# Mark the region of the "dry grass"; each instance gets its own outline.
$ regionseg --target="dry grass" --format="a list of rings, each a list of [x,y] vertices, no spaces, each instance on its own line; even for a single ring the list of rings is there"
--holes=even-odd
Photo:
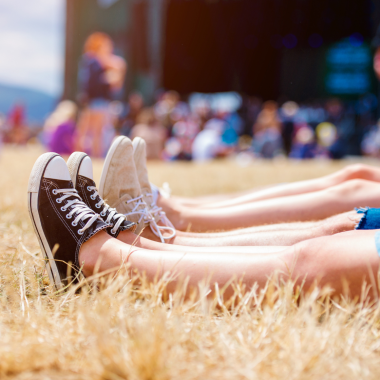
[[[107,380],[130,379],[322,379],[378,379],[380,375],[380,353],[379,304],[371,308],[362,304],[354,305],[343,300],[337,303],[329,301],[325,291],[317,291],[301,301],[292,294],[289,284],[280,286],[274,280],[264,294],[246,293],[237,285],[235,304],[223,304],[220,299],[211,300],[201,296],[187,301],[183,300],[181,289],[169,297],[162,296],[163,284],[146,285],[136,288],[126,276],[121,276],[111,284],[100,284],[99,291],[84,291],[80,294],[55,294],[42,277],[43,261],[26,210],[26,187],[30,170],[40,151],[36,148],[8,149],[1,154],[0,220],[0,377],[27,379],[102,379]],[[181,195],[195,195],[215,192],[243,190],[256,185],[314,177],[333,171],[347,163],[258,163],[246,168],[239,168],[232,162],[217,162],[206,166],[154,163],[150,164],[151,180],[158,184],[169,181],[175,193]],[[100,173],[101,161],[95,163],[96,175]],[[205,294],[206,287],[201,288],[201,294]]]

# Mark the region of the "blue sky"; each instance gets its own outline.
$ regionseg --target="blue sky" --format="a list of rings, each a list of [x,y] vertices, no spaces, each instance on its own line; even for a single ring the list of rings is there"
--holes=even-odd
[[[65,0],[0,0],[0,83],[18,85],[41,90],[53,95],[59,95],[62,89],[63,79]]]

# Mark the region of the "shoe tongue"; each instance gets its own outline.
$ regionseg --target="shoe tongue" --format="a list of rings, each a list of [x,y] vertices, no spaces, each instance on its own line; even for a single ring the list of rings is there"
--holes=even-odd
[[[87,186],[92,186],[96,188],[96,184],[93,179],[90,178],[85,176],[80,176],[83,177],[86,182]]]
[[[52,180],[59,186],[59,188],[63,189],[67,189],[74,188],[73,183],[71,180],[53,179],[49,178]]]
[[[144,140],[140,138],[136,138],[133,140],[134,156],[134,160],[137,174],[142,193],[144,196],[145,200],[149,205],[153,203],[153,198],[151,195],[147,196],[146,193],[152,194],[152,191],[148,176],[148,173],[146,163],[146,144]]]
[[[153,202],[155,205],[157,202],[158,196],[160,195],[160,191],[158,187],[156,185],[152,184],[150,184],[152,190]]]

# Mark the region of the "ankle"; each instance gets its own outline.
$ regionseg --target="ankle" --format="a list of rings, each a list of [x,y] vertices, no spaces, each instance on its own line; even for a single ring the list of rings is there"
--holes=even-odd
[[[120,241],[129,245],[132,245],[139,246],[139,243],[140,237],[134,233],[129,231],[123,231],[121,232],[120,232],[117,238],[117,240],[121,240]]]
[[[166,214],[167,217],[174,226],[176,230],[186,230],[190,222],[188,221],[187,214],[187,208],[180,204],[179,202],[175,201],[171,198],[165,198],[159,195],[157,201],[157,206],[162,208],[162,209]]]
[[[100,231],[92,237],[86,242],[81,246],[78,257],[79,264],[85,277],[91,276],[94,272],[94,271],[102,256],[103,251],[105,250],[105,246],[109,240],[116,240],[108,235],[105,231]]]
[[[152,231],[149,225],[143,229],[143,230],[140,235],[142,238],[149,239],[149,240],[158,242],[160,241],[159,237],[156,236]]]

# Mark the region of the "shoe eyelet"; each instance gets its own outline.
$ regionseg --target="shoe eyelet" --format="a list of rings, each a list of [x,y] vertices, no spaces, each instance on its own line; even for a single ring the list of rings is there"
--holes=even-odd
[[[110,232],[114,235],[115,235],[117,231],[114,231],[113,228]]]
[[[106,213],[102,211],[100,214],[102,216],[106,216]]]
[[[61,206],[61,211],[65,212],[66,210],[67,209],[63,206],[62,208]]]
[[[98,209],[102,206],[99,205],[97,204],[94,206]]]
[[[72,217],[72,215],[68,214],[66,216],[67,219],[71,219]]]
[[[55,196],[57,193],[58,192],[54,189],[53,188],[52,192]]]
[[[83,235],[84,231],[81,229],[79,229],[78,232],[79,235]]]
[[[78,223],[72,222],[72,224],[71,222],[72,226],[75,226],[73,227],[77,226]]]
[[[90,191],[91,191],[90,187],[88,186],[87,185],[87,190]]]
[[[59,199],[56,199],[57,204],[58,203],[61,203],[62,202],[61,199],[57,198]]]
[[[89,197],[93,200],[95,200],[97,198],[93,195],[92,195]]]

